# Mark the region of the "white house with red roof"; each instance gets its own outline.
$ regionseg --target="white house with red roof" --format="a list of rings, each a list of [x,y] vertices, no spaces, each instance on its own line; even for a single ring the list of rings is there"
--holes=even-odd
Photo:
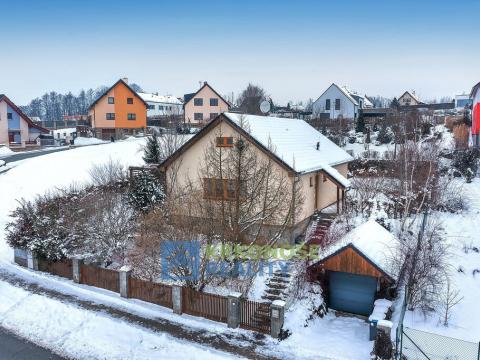
[[[26,115],[5,95],[0,94],[0,144],[12,148],[24,148],[28,146],[33,146],[37,145],[37,140],[42,133],[49,134],[48,130],[33,123],[33,121]]]

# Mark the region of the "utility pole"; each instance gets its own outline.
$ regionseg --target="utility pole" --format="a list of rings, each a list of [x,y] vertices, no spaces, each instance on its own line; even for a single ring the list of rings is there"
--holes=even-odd
[[[417,260],[418,262],[418,254],[420,251],[422,246],[422,242],[424,234],[428,216],[428,207],[424,210],[424,215],[422,221],[421,227],[418,235],[416,247],[413,256],[412,264],[410,270],[410,272],[406,287],[408,292],[408,300],[407,298],[408,303],[411,303],[411,297],[413,292],[411,291],[411,287],[414,280],[414,270],[416,266]]]

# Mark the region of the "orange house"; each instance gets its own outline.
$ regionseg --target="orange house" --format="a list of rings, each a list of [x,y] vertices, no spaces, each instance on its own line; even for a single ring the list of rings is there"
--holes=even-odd
[[[107,140],[112,138],[119,139],[123,138],[126,134],[135,134],[144,130],[146,126],[147,108],[147,104],[128,84],[128,79],[124,78],[119,80],[101,96],[89,107],[88,116],[96,137]]]

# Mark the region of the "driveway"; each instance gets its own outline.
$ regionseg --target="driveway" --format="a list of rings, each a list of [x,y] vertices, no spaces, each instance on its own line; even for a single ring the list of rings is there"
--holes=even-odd
[[[60,360],[64,358],[54,354],[49,351],[19,337],[11,333],[0,327],[0,359],[11,360]]]
[[[52,153],[57,152],[68,150],[70,148],[67,146],[63,146],[63,147],[48,149],[44,149],[36,151],[31,151],[19,152],[9,156],[1,157],[0,160],[4,160],[7,163],[23,160],[30,158],[36,157]]]

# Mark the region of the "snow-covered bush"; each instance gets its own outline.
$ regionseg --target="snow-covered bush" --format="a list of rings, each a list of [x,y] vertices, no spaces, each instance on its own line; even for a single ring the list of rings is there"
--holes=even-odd
[[[84,213],[76,200],[83,192],[72,188],[67,190],[59,191],[38,197],[33,201],[20,201],[20,206],[11,213],[12,221],[8,223],[6,229],[7,241],[10,246],[22,248],[30,250],[49,260],[58,260],[66,257],[78,248],[87,234],[87,230],[84,226]]]

